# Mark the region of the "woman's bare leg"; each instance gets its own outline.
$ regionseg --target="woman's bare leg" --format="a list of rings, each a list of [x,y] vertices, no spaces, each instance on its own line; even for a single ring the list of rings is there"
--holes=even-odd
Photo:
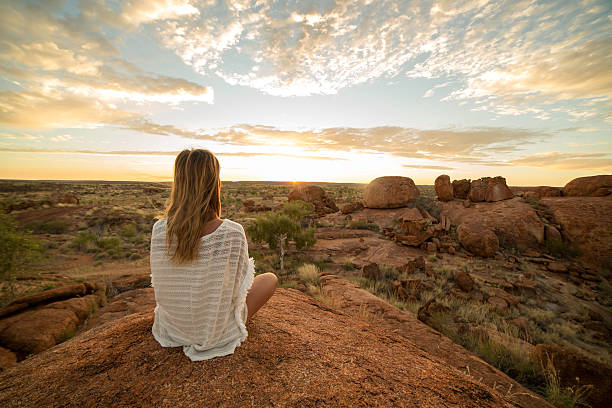
[[[265,273],[255,276],[251,287],[247,293],[246,302],[248,310],[248,315],[247,319],[249,319],[266,303],[273,294],[277,286],[277,282],[278,280],[275,274],[271,273]]]

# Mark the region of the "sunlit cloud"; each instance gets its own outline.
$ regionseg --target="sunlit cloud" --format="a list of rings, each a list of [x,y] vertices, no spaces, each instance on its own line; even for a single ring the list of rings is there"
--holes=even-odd
[[[456,168],[452,167],[445,166],[429,165],[411,165],[403,164],[402,167],[418,169],[437,170],[453,170]]]
[[[294,7],[276,2],[232,2],[210,5],[203,3],[199,5],[200,12],[158,23],[161,41],[202,74],[219,76],[230,84],[249,86],[273,95],[296,96],[337,93],[341,89],[385,77],[392,77],[404,74],[410,77],[451,79],[460,85],[443,99],[449,101],[467,99],[485,101],[477,109],[504,115],[531,113],[545,120],[550,117],[541,112],[542,106],[558,101],[601,98],[597,103],[572,110],[575,116],[602,109],[602,104],[612,98],[612,73],[608,68],[612,62],[609,16],[612,6],[602,1],[540,3],[529,1],[504,2],[484,1],[425,2],[386,0],[373,2],[369,1],[316,3]],[[435,89],[429,89],[423,97],[432,97]]]
[[[612,155],[605,153],[590,153],[584,154],[574,153],[547,152],[527,156],[512,160],[512,165],[561,169],[599,170],[607,172],[612,172]]]
[[[145,71],[124,59],[116,46],[101,34],[106,30],[105,21],[111,20],[112,10],[101,13],[103,2],[83,4],[85,10],[77,17],[56,15],[39,6],[4,3],[0,5],[0,34],[3,40],[0,44],[0,75],[16,86],[0,91],[0,125],[22,128],[41,128],[86,127],[111,125],[141,116],[131,111],[129,107],[118,108],[117,104],[126,102],[141,103],[158,103],[172,106],[187,102],[213,103],[214,97],[212,88],[184,79]],[[126,13],[139,23],[190,14],[186,2],[159,1],[155,2],[133,2],[128,4]],[[36,27],[28,31],[23,27]],[[102,14],[106,19],[99,19]]]

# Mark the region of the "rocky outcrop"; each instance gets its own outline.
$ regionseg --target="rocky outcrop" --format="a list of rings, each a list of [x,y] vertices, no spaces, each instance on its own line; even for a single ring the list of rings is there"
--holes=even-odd
[[[350,214],[363,209],[364,208],[362,203],[360,202],[354,202],[352,203],[348,203],[344,205],[340,208],[340,211],[344,214]]]
[[[407,177],[395,176],[386,176],[377,178],[370,182],[366,188],[364,195],[364,206],[370,208],[397,208],[406,206],[416,198],[420,194],[412,179]]]
[[[271,211],[272,207],[261,204],[255,204],[255,201],[250,199],[248,200],[243,201],[243,211],[247,213]]]
[[[531,357],[534,362],[542,367],[554,368],[557,372],[560,382],[562,388],[570,387],[577,388],[583,386],[590,386],[591,390],[586,395],[587,402],[593,407],[606,407],[610,406],[610,393],[612,390],[612,367],[606,365],[590,359],[567,348],[545,344],[538,344],[533,351]],[[553,367],[548,366],[549,359]]]
[[[471,180],[467,179],[463,179],[459,180],[453,180],[452,185],[453,189],[454,197],[460,199],[467,199],[470,191]]]
[[[544,402],[531,394],[516,396],[524,389],[514,382],[511,396],[505,395],[512,380],[454,344],[440,343],[439,334],[431,344],[442,352],[453,346],[456,354],[462,349],[460,362],[449,355],[454,364],[450,366],[409,341],[405,336],[329,308],[296,290],[279,289],[272,298],[247,325],[249,337],[232,355],[199,362],[190,362],[180,348],[162,348],[151,335],[152,313],[130,315],[109,325],[91,330],[53,349],[35,356],[0,374],[0,405],[8,408],[20,406],[56,406],[79,407],[100,406],[181,407],[222,406],[273,406],[296,407],[324,406],[337,407],[371,406],[468,407],[516,407],[509,398],[519,398],[534,402]],[[479,382],[479,365],[487,368],[486,378]],[[500,377],[495,387],[488,383],[492,376]],[[470,365],[471,378],[466,372],[465,365]]]
[[[555,223],[561,227],[561,234],[570,247],[577,249],[581,252],[581,259],[588,264],[612,269],[612,196],[606,197],[574,197],[544,198],[540,200],[541,204],[546,206],[552,215]]]
[[[582,196],[583,197],[587,196],[598,197],[606,196],[612,194],[612,175],[597,175],[593,176],[576,178],[565,185],[563,189],[563,195],[570,197]]]
[[[95,327],[108,324],[114,321],[131,314],[147,312],[153,311],[156,305],[154,293],[154,289],[149,287],[130,290],[124,292],[111,299],[106,305],[95,312],[87,321],[81,331],[85,331]]]
[[[461,347],[445,336],[418,320],[414,315],[402,311],[354,284],[334,275],[321,276],[322,289],[336,309],[384,327],[405,338],[432,358],[440,361],[451,369],[457,369],[471,376],[482,383],[500,390],[518,406],[526,408],[553,408],[550,404],[503,373]],[[419,406],[418,402],[413,406]]]
[[[505,178],[498,176],[493,178],[489,177],[485,177],[471,182],[470,191],[468,197],[473,202],[495,202],[510,199],[514,197],[514,195],[510,189],[506,184]]]
[[[439,175],[435,180],[434,184],[438,200],[443,201],[448,201],[453,200],[454,196],[453,190],[453,186],[450,181],[450,177],[447,175]]]
[[[4,317],[24,309],[42,304],[50,303],[56,301],[68,299],[77,296],[84,296],[85,294],[92,293],[99,288],[94,284],[86,282],[85,283],[81,283],[66,285],[19,298],[8,305],[0,309],[0,317]]]
[[[534,199],[538,199],[546,197],[560,197],[562,194],[562,189],[557,187],[545,186],[541,186],[537,187],[512,187],[511,190],[515,195],[519,195],[525,198]]]
[[[466,292],[470,292],[472,289],[474,285],[474,281],[469,274],[464,271],[459,271],[454,274],[454,280],[457,285],[462,291]]]
[[[397,218],[398,222],[397,231],[393,238],[396,241],[405,245],[418,247],[434,235],[434,229],[416,208],[412,208],[403,213]]]
[[[458,225],[462,223],[477,223],[495,232],[498,237],[501,247],[511,247],[523,250],[532,247],[536,247],[544,241],[544,225],[531,205],[525,202],[522,198],[517,197],[513,199],[490,203],[474,203],[469,207],[465,207],[458,200],[443,203],[444,209],[442,213],[452,220],[453,225]]]
[[[494,256],[499,247],[499,242],[497,237],[493,231],[477,223],[463,223],[457,228],[457,232],[459,241],[464,248],[475,255],[483,257],[490,257]]]
[[[55,302],[42,307],[24,312],[7,318],[0,321],[0,345],[16,353],[20,360],[31,354],[39,353],[73,336],[79,326],[99,305],[101,300],[98,296],[93,294],[81,297],[77,297],[62,301]]]
[[[304,201],[313,204],[315,212],[319,215],[323,215],[331,213],[337,212],[338,208],[333,199],[329,197],[325,191],[320,186],[306,185],[297,185],[289,194],[288,199],[289,201],[298,200]]]

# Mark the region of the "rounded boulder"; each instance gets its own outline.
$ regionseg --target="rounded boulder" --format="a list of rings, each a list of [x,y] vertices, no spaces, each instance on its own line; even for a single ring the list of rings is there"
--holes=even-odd
[[[366,188],[364,195],[364,205],[368,208],[398,208],[406,206],[421,194],[411,178],[399,176],[385,176],[377,178],[370,182]]]
[[[457,229],[458,238],[462,246],[468,251],[475,255],[483,257],[492,257],[499,248],[499,241],[496,235],[493,231],[478,224],[472,224],[462,223]]]
[[[440,201],[451,201],[454,197],[453,186],[450,181],[450,177],[447,175],[439,175],[435,180],[435,188],[437,196]]]

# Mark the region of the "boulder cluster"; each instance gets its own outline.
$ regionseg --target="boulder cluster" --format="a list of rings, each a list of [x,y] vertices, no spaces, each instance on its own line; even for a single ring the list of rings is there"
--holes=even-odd
[[[315,213],[319,216],[336,212],[339,210],[334,200],[328,196],[324,189],[318,186],[312,185],[297,185],[290,193],[288,197],[288,201],[299,200],[313,204]]]
[[[48,199],[40,200],[29,200],[22,202],[11,204],[6,207],[5,210],[8,214],[14,211],[19,211],[28,209],[33,208],[40,208],[46,206],[51,207],[59,204],[63,204],[78,205],[80,201],[78,197],[75,194],[68,192],[64,193],[57,193],[52,196]]]
[[[459,180],[455,180],[451,183],[449,175],[441,175],[435,179],[435,189],[439,200],[444,202],[456,199],[468,199],[472,202],[495,202],[510,199],[514,197],[512,190],[507,186],[505,178],[500,176],[494,177],[485,177],[475,180],[469,180],[465,179]]]

